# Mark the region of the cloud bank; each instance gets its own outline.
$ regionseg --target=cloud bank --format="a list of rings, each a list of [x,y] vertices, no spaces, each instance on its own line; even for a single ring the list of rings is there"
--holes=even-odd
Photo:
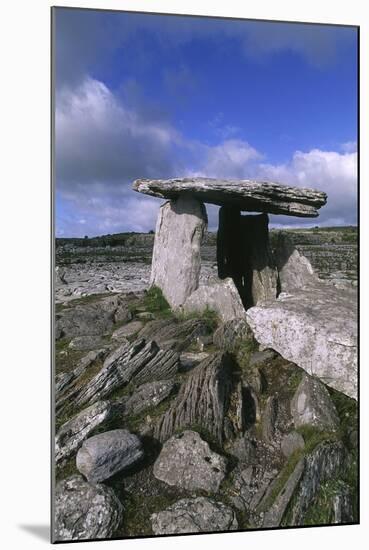
[[[355,224],[357,209],[357,155],[354,141],[346,141],[337,152],[314,149],[307,151],[296,151],[288,161],[282,164],[269,164],[266,155],[244,140],[219,136],[219,142],[213,145],[186,138],[161,115],[149,108],[142,108],[143,100],[137,103],[127,100],[127,96],[112,91],[104,83],[89,77],[75,85],[65,87],[57,94],[56,115],[56,146],[57,236],[76,236],[104,234],[122,231],[148,231],[154,228],[160,200],[140,195],[130,189],[135,178],[164,178],[194,175],[245,179],[250,178],[263,179],[303,187],[312,187],[328,192],[328,202],[317,219],[307,220],[277,216],[272,217],[273,224],[304,225],[324,225]],[[217,208],[209,208],[209,228],[217,228]]]

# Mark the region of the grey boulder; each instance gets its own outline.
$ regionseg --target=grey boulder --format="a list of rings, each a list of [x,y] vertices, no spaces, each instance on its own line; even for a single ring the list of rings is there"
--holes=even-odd
[[[186,313],[201,313],[208,309],[215,311],[223,322],[240,317],[244,317],[245,311],[240,297],[236,287],[232,279],[229,277],[223,280],[217,279],[207,285],[201,286],[190,295],[183,304],[183,311]]]
[[[124,429],[116,429],[93,436],[85,441],[79,450],[77,455],[76,464],[79,471],[86,477],[89,482],[97,483],[106,480],[118,472],[125,470],[140,461],[143,457],[144,453],[140,439],[135,435]]]
[[[238,524],[234,510],[222,503],[209,498],[202,497],[182,499],[163,511],[151,515],[152,529],[155,535],[212,532],[234,530],[238,529]]]
[[[103,485],[91,485],[79,475],[75,475],[58,483],[55,492],[55,512],[54,539],[58,542],[66,541],[111,538],[120,526],[123,515],[123,507],[112,489]]]
[[[301,434],[295,431],[292,431],[284,436],[281,441],[281,450],[284,456],[288,458],[295,452],[303,449],[305,445],[305,441]]]
[[[211,492],[217,492],[221,483],[226,475],[227,462],[225,458],[211,450],[207,442],[201,439],[200,435],[196,432],[187,430],[170,438],[164,445],[154,465],[153,472],[155,477],[169,485],[188,490],[197,490],[201,489]]]
[[[321,282],[298,290],[291,294],[281,293],[277,300],[263,302],[247,310],[246,317],[256,340],[266,348],[274,349],[283,357],[299,366],[309,374],[316,376],[329,386],[357,400],[357,295],[353,289],[339,290],[332,286]]]
[[[295,393],[291,402],[291,412],[294,422],[296,428],[306,425],[314,426],[322,430],[335,431],[339,426],[339,420],[335,405],[331,399],[328,391],[322,383],[317,378],[305,375],[301,381]]]

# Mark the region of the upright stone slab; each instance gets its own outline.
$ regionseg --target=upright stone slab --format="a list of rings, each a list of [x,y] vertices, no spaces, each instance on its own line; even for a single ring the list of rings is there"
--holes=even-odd
[[[200,249],[203,233],[207,225],[206,209],[203,203],[187,195],[180,195],[177,199],[166,202],[160,209],[157,222],[153,253],[150,285],[159,287],[172,308],[178,309],[192,293],[198,288],[201,263]]]
[[[219,213],[219,226],[217,240],[217,252],[218,274],[220,278],[231,277],[235,283],[243,304],[247,309],[261,301],[276,298],[277,294],[277,273],[273,260],[269,242],[268,223],[268,214],[242,216],[238,208],[228,207],[221,207]]]

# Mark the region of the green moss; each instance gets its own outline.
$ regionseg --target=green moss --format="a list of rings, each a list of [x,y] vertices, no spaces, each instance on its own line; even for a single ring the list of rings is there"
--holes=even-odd
[[[79,473],[76,466],[76,460],[75,456],[73,456],[66,461],[62,467],[58,466],[55,471],[55,475],[56,483],[61,480],[65,479],[71,476]]]
[[[254,338],[248,338],[240,342],[239,348],[236,356],[238,364],[242,369],[246,369],[249,365],[250,358],[252,354],[258,350],[258,344]]]
[[[206,326],[209,333],[214,332],[217,327],[218,327],[220,323],[220,319],[218,313],[207,306],[204,310],[200,310],[196,311],[176,313],[175,316],[180,321],[186,321],[191,319],[195,319],[203,321]]]

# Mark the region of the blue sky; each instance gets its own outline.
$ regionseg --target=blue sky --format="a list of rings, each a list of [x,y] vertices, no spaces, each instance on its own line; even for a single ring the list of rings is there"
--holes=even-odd
[[[76,10],[57,8],[55,12],[56,125],[55,130],[56,180],[56,236],[88,236],[125,231],[147,231],[154,228],[160,200],[139,195],[131,190],[132,180],[143,177],[160,178],[197,175],[246,179],[253,178],[321,189],[328,193],[328,203],[317,219],[309,220],[271,216],[272,225],[335,225],[356,223],[357,152],[357,34],[355,28],[187,17]],[[217,229],[217,208],[209,206],[209,229]]]

